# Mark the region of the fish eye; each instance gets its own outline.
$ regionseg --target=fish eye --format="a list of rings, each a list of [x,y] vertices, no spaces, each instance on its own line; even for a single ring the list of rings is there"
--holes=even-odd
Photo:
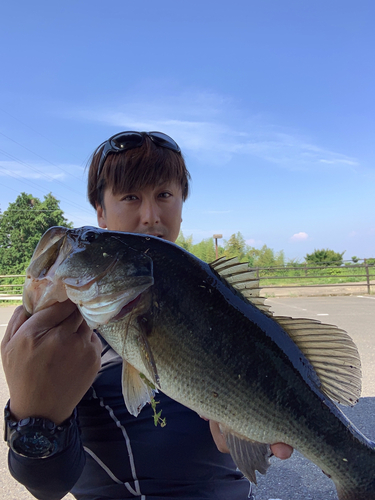
[[[96,232],[92,231],[88,231],[82,235],[82,240],[90,243],[97,239],[99,236],[100,235]]]

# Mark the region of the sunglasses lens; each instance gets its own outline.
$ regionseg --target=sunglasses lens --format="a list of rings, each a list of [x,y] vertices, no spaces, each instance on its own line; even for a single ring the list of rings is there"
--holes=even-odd
[[[172,150],[179,153],[181,151],[178,145],[172,138],[165,134],[160,132],[150,132],[149,135],[153,141],[154,142],[158,145]]]
[[[128,133],[123,133],[116,136],[111,139],[111,146],[116,150],[121,150],[121,149],[125,150],[135,148],[139,146],[143,143],[143,136],[136,132],[126,132]]]
[[[140,132],[130,131],[128,132],[123,132],[110,138],[104,145],[98,167],[97,176],[98,180],[106,158],[109,153],[115,153],[139,147],[143,144],[144,137]],[[142,134],[148,135],[155,144],[162,147],[167,148],[178,153],[182,152],[176,142],[169,136],[160,132],[146,132]]]

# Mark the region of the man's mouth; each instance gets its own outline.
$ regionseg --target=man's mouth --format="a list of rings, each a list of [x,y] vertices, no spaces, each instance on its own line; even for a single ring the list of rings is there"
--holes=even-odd
[[[161,234],[149,233],[145,233],[151,236],[156,237],[163,239],[164,237],[165,236]]]

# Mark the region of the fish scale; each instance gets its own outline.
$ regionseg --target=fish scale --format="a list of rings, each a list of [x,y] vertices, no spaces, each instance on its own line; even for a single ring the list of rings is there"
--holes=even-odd
[[[302,413],[294,426],[290,410],[287,405],[279,405],[278,411],[274,411],[269,401],[280,400],[275,385],[256,384],[246,385],[246,380],[239,384],[235,376],[230,377],[230,366],[223,352],[223,342],[219,340],[220,358],[211,358],[212,366],[207,366],[208,353],[213,356],[215,350],[211,348],[217,343],[216,327],[210,327],[211,335],[207,340],[207,326],[202,330],[196,326],[194,330],[188,330],[179,325],[175,315],[160,311],[154,319],[152,335],[148,339],[158,367],[161,390],[182,403],[187,405],[199,413],[220,422],[230,429],[235,429],[238,434],[258,441],[273,442],[287,442],[301,451],[304,446],[308,445],[310,453],[318,465],[325,468],[327,473],[334,472],[329,463],[327,446],[323,439],[319,439],[316,434],[320,429],[313,428],[310,421],[315,407],[325,400],[324,396],[318,397],[315,403],[311,403],[311,394],[308,395],[308,401],[301,400],[298,406],[302,407],[309,403],[309,415],[307,420]],[[240,308],[230,309],[230,314],[215,318],[224,330],[232,324],[238,325],[232,340],[228,334],[225,339],[229,347],[233,349],[234,340],[241,345],[240,324],[247,321]],[[278,364],[284,364],[279,370],[283,375],[280,385],[286,400],[284,384],[288,384],[288,379],[294,379],[293,396],[297,393],[295,372],[286,366],[283,358],[278,352]],[[243,364],[246,368],[264,357],[256,352],[245,353],[241,350],[241,355],[236,355],[236,369]],[[202,374],[209,390],[200,392],[201,382],[194,377],[187,377],[188,369],[191,365],[194,359],[194,372]],[[332,451],[332,458],[335,462],[336,473],[342,469],[347,476],[347,465],[343,462],[342,468],[337,458],[337,442]],[[125,358],[142,372],[143,366],[141,358],[131,359],[130,352],[124,352]],[[206,302],[206,307],[213,302],[220,311],[221,304],[216,289]],[[232,394],[230,399],[231,411],[227,410],[227,404],[221,405],[221,392]],[[202,298],[196,297],[195,304],[190,303],[186,314],[196,309]],[[205,343],[211,346],[210,352],[203,352],[201,338],[206,335]],[[177,336],[170,332],[175,332],[180,326],[179,339],[184,339],[183,349],[177,340]],[[305,388],[305,382],[300,376],[301,395]],[[333,405],[328,405],[326,412],[330,418]],[[257,407],[252,411],[251,403],[253,399],[257,400]],[[186,323],[180,308],[178,320]],[[186,374],[177,384],[176,379],[180,373]],[[285,420],[290,422],[289,433],[285,429]],[[261,383],[266,379],[262,376],[257,376],[256,380]],[[220,365],[218,360],[225,357],[225,362]],[[248,327],[243,336],[250,335]],[[327,460],[320,460],[323,453]],[[264,352],[264,343],[259,342]],[[158,318],[162,318],[162,324],[158,323]],[[260,363],[260,367],[264,369],[264,363]],[[337,414],[333,420],[337,423]],[[275,379],[269,373],[268,377]],[[164,328],[167,323],[169,328]]]
[[[38,269],[55,260],[48,251],[60,254],[59,264],[49,280],[59,291],[57,300],[62,300],[61,289],[65,287],[67,297],[77,303],[82,314],[90,326],[99,330],[102,335],[123,358],[123,390],[125,402],[130,412],[136,416],[153,394],[152,386],[202,415],[219,423],[225,435],[232,457],[247,477],[255,482],[255,469],[265,473],[268,466],[268,443],[283,442],[293,446],[322,469],[335,483],[340,500],[375,500],[375,445],[356,429],[330,398],[350,404],[358,399],[360,392],[360,363],[357,349],[348,335],[340,329],[311,320],[273,317],[261,297],[256,279],[245,265],[221,259],[209,266],[174,244],[150,236],[106,231],[95,228],[86,227],[71,230],[60,228],[64,243],[58,239],[54,228],[49,251],[47,232],[30,265],[25,293],[29,313],[33,312],[32,285],[40,287],[45,276],[38,277]],[[80,293],[79,282],[72,288],[72,278],[82,274],[91,278]],[[105,253],[105,263],[97,277],[89,262],[101,262]],[[54,289],[50,285],[45,302],[50,304]]]

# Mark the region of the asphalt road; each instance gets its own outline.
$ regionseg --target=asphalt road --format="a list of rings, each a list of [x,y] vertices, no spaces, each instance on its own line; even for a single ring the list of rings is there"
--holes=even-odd
[[[354,424],[368,437],[375,440],[375,297],[367,296],[348,296],[342,297],[315,297],[273,298],[268,301],[275,313],[283,315],[316,319],[328,323],[335,324],[349,333],[357,345],[362,359],[363,387],[362,396],[358,404],[353,408],[342,408]],[[283,461],[273,458],[272,464],[266,476],[258,475],[258,484],[253,490],[255,500],[331,500],[337,500],[336,492],[332,481],[323,474],[320,469],[295,451],[291,459]],[[12,479],[7,470],[6,460],[7,448],[4,442],[0,447],[0,500],[29,500],[33,498],[26,490]],[[0,338],[4,333],[6,324],[15,307],[0,307]],[[0,399],[4,405],[8,398],[8,394],[3,372],[0,369]],[[67,495],[64,500],[73,499],[72,495]]]

